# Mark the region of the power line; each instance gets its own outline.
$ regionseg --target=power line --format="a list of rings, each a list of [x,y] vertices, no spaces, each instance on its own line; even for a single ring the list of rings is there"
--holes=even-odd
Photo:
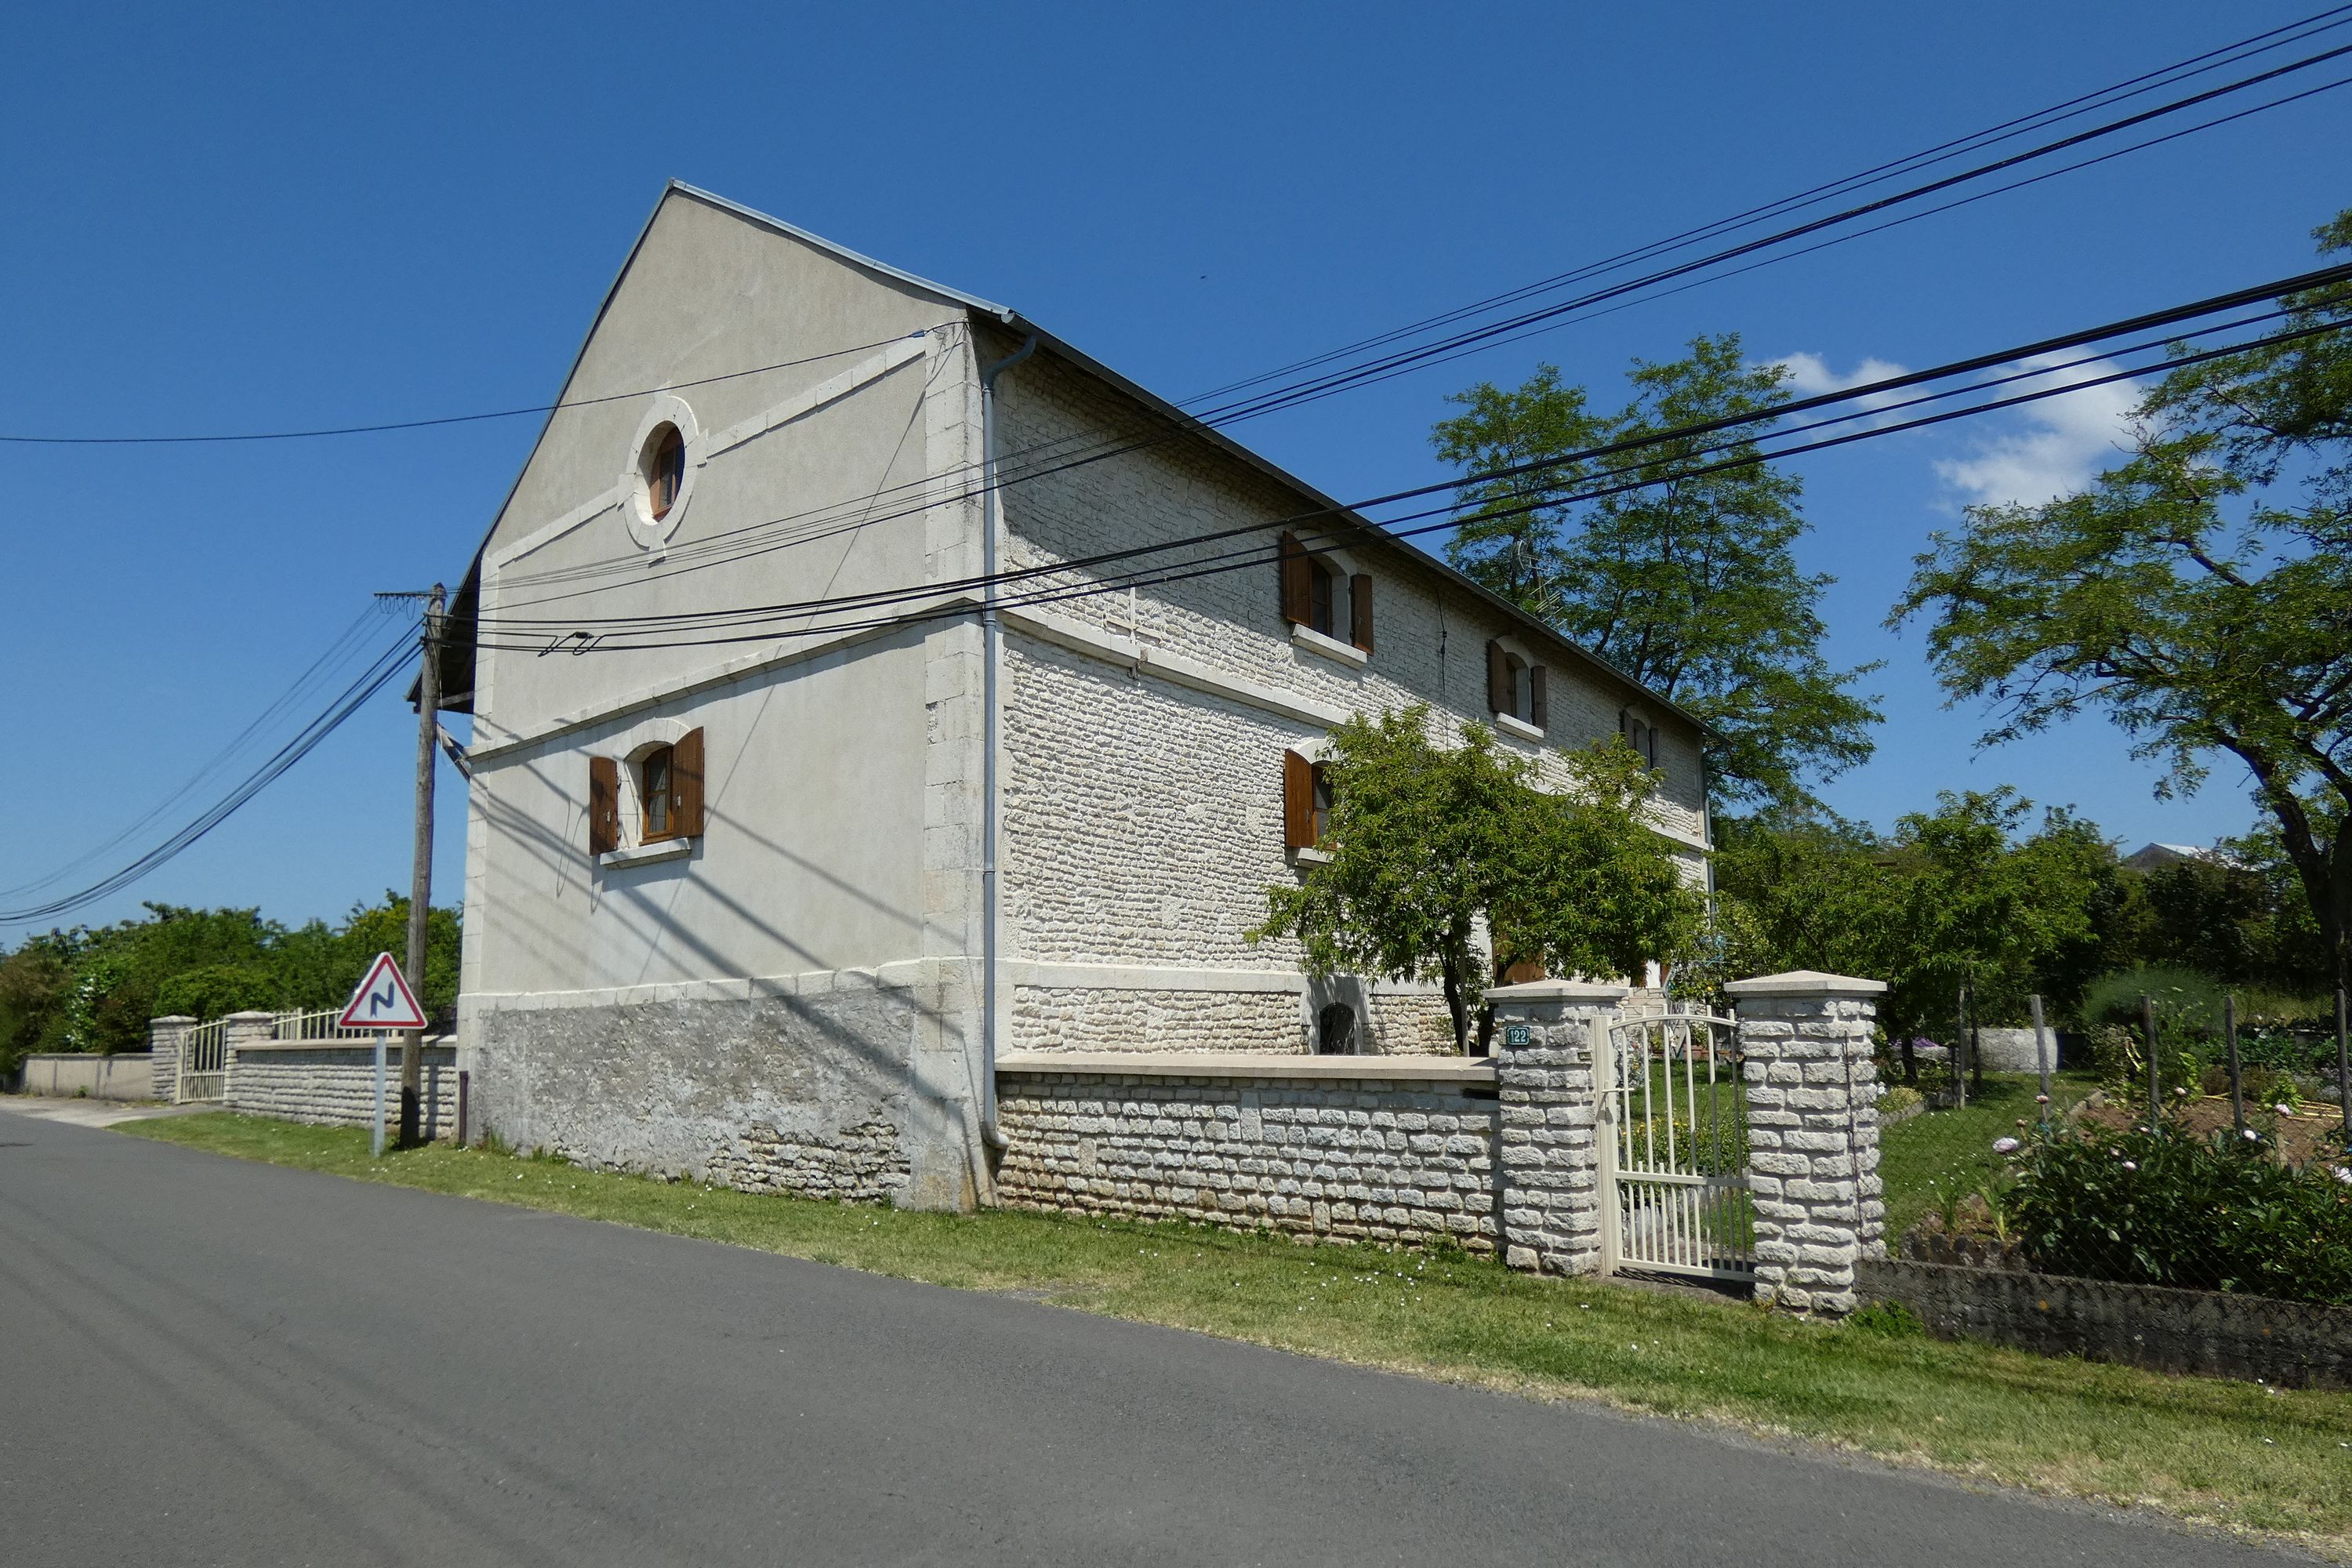
[[[496,410],[362,425],[258,432],[179,435],[82,436],[0,435],[0,443],[32,445],[192,445],[291,440],[403,431],[504,419],[631,400],[662,392],[672,392],[753,376],[865,352],[939,330],[938,324],[885,339],[816,354],[664,385],[602,395]]]
[[[1346,509],[1325,508],[1269,523],[1255,523],[1186,539],[1110,551],[1050,567],[1013,569],[995,574],[866,595],[757,606],[755,611],[689,611],[648,617],[608,617],[584,623],[580,617],[525,617],[500,609],[479,617],[486,625],[573,626],[633,619],[675,622],[727,614],[795,614],[984,586],[1056,570],[1085,568],[1329,516],[1337,510],[1361,510],[1532,473],[1542,472],[1747,425],[1764,423],[2121,337],[2150,331],[2352,280],[2352,264],[2339,264],[2183,304],[1865,384],[1692,425],[1374,496]]]
[[[1797,237],[1936,191],[2116,131],[2327,59],[2352,53],[2352,44],[2075,134],[2021,153],[1719,252],[1440,342],[1293,388],[1278,389],[1259,398],[1202,416],[1202,422],[1214,428],[1383,380],[1567,324],[1568,313],[1587,310],[1591,305]],[[825,527],[818,521],[802,535],[784,535],[770,542],[706,558],[701,554],[714,541],[674,552],[679,563],[646,574],[637,558],[610,558],[519,578],[525,582],[582,581],[625,572],[638,581],[651,580],[822,539],[855,529]],[[2350,76],[2282,99],[2174,132],[1931,208],[1896,217],[1853,234],[1833,237],[1791,255],[1810,253],[2152,146],[2352,83]],[[1178,430],[1131,442],[1101,443],[1045,466],[1017,467],[1008,475],[1001,459],[996,480],[950,497],[928,499],[908,510],[919,510],[945,500],[966,499],[1139,449],[1185,438],[1188,432]],[[733,537],[745,537],[853,508],[869,508],[877,496],[929,485],[929,479],[880,490],[860,501],[837,503],[732,531]],[[880,517],[861,516],[856,527],[908,514],[905,510]],[[1787,258],[1770,258],[1716,277],[1730,276]],[[1039,453],[1082,439],[1075,437],[1031,449]],[[967,464],[961,470],[971,475],[978,466]],[[519,601],[518,606],[552,600]],[[1522,327],[1499,339],[1492,335]]]
[[[1643,489],[1652,485],[1745,468],[1934,426],[2123,381],[2146,373],[2146,367],[2137,367],[1790,447],[1764,451],[1747,440],[1727,445],[1750,448],[1712,464],[1564,494],[1546,495],[1512,507],[1482,509],[1476,515],[1482,521],[1496,520]],[[776,640],[788,636],[831,635],[962,616],[974,612],[970,604],[956,604],[905,614],[781,630],[769,629],[730,636],[642,640],[669,628],[647,628],[646,632],[607,631],[590,636],[583,626],[579,647],[566,647],[568,637],[546,644],[478,639],[478,646],[499,650],[549,653],[625,652]],[[1054,603],[1267,565],[1278,559],[1279,551],[1260,544],[1178,569],[1152,568],[1063,589],[1048,587],[1017,598],[994,597],[998,610]],[[2352,321],[2334,321],[2177,356],[2163,363],[2179,366],[2351,329]],[[1381,521],[1378,526],[1386,540],[1410,539],[1459,526],[1458,509],[1447,505]],[[1262,533],[1285,525],[1281,520],[1123,552],[1133,555],[1215,541],[1239,533]],[[902,591],[909,598],[932,597],[970,589],[943,584]],[[766,613],[768,620],[807,619],[821,610],[784,608]],[[1057,563],[1046,567],[1025,569],[1024,578],[1080,569],[1076,563]],[[1441,520],[1402,530],[1393,523],[1434,516]],[[1361,531],[1349,524],[1327,537],[1338,541]],[[1632,465],[1616,472],[1659,466],[1652,462]],[[489,628],[492,638],[504,629],[493,622]],[[2039,369],[2028,374],[2054,374]]]
[[[408,652],[415,643],[414,628],[404,628],[399,638],[383,650],[334,700],[223,797],[157,845],[108,876],[75,892],[30,906],[0,910],[0,925],[24,924],[57,918],[128,887],[198,842],[318,746],[356,711],[404,672]]]

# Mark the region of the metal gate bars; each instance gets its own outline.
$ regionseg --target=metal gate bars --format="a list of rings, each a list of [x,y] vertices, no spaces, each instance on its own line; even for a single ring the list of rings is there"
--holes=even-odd
[[[225,1100],[226,1072],[226,1020],[217,1020],[191,1027],[180,1042],[173,1099],[176,1103],[204,1102],[219,1103]]]
[[[1746,1104],[1738,1068],[1737,1029],[1731,1019],[1698,1013],[1671,1013],[1617,1021],[1607,1029],[1607,1048],[1595,1052],[1601,1115],[1599,1142],[1603,1206],[1603,1271],[1635,1270],[1744,1281],[1754,1278],[1753,1214],[1748,1188]]]

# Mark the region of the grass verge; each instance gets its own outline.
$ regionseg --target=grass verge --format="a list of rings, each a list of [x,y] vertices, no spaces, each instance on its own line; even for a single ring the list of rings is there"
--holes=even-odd
[[[365,1134],[220,1112],[124,1124],[120,1131],[233,1156],[625,1224],[961,1289],[1024,1291],[1073,1308],[1543,1397],[1599,1397],[1627,1410],[1710,1420],[2018,1487],[2167,1511],[2239,1531],[2289,1536],[2352,1561],[2352,1394],[2292,1392],[2036,1356],[1991,1347],[1806,1324],[1743,1305],[1595,1282],[1531,1279],[1474,1258],[1316,1246],[1179,1225],[1129,1224],[1007,1212],[962,1216],[832,1204],[585,1171],[557,1161],[437,1146],[371,1159]]]

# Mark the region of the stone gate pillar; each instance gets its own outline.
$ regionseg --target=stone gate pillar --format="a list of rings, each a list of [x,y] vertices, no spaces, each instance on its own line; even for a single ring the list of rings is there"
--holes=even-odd
[[[1854,1271],[1858,1258],[1883,1256],[1884,1208],[1879,1165],[1877,1086],[1872,1055],[1875,997],[1887,989],[1883,982],[1800,971],[1728,984],[1745,1068],[1749,1180],[1755,1215],[1756,1300],[1798,1313],[1841,1317],[1855,1309]]]
[[[152,1077],[152,1098],[170,1101],[175,1095],[180,1052],[187,1031],[198,1022],[191,1016],[174,1015],[150,1019],[150,1045]]]
[[[1499,1119],[1496,1173],[1503,1257],[1510,1268],[1551,1274],[1591,1274],[1601,1266],[1601,1228],[1595,1061],[1627,986],[1548,980],[1496,987],[1486,994],[1494,1010]]]
[[[224,1020],[223,1079],[223,1105],[234,1108],[236,1087],[236,1077],[239,1053],[246,1047],[269,1043],[275,1037],[276,1019],[274,1015],[265,1011],[248,1010],[227,1015]]]

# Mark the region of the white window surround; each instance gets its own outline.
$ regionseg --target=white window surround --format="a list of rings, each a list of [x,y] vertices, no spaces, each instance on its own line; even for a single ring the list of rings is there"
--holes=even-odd
[[[663,546],[683,522],[701,462],[701,431],[691,406],[673,394],[663,393],[653,397],[627,449],[626,465],[615,488],[626,498],[622,506],[623,519],[634,542],[642,549],[654,552]],[[677,426],[685,445],[685,460],[678,491],[667,510],[657,520],[653,514],[647,479],[643,470],[643,458],[655,431],[664,424]]]
[[[1495,726],[1501,733],[1537,744],[1546,743],[1549,738],[1546,731],[1516,716],[1498,712],[1492,716]]]
[[[1353,668],[1361,668],[1369,663],[1370,654],[1349,643],[1324,635],[1305,625],[1294,623],[1291,627],[1292,640],[1296,647]]]
[[[646,845],[627,845],[599,854],[596,863],[600,868],[617,868],[687,858],[693,852],[695,839],[674,838]]]

